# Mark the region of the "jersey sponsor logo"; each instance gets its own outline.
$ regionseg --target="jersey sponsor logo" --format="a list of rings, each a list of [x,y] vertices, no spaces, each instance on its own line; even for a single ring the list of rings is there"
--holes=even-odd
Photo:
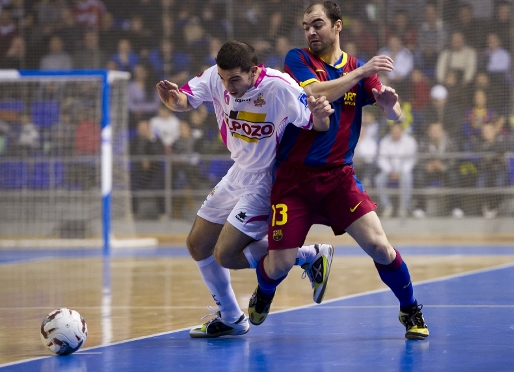
[[[266,117],[266,113],[255,113],[243,111],[230,111],[230,115],[226,115],[226,120],[227,126],[233,137],[241,139],[247,142],[257,142],[260,140],[271,136],[274,132],[275,127],[273,123],[269,122],[265,122]]]
[[[272,234],[273,238],[274,241],[278,241],[282,240],[283,236],[283,233],[281,229],[276,229],[278,230],[273,230]]]
[[[346,92],[344,95],[344,104],[347,105],[355,106],[356,104],[356,99],[357,93],[351,92]]]
[[[298,99],[304,106],[306,109],[308,106],[307,95],[304,93],[302,93],[298,98]]]
[[[236,101],[235,102],[248,102],[252,99],[251,98],[245,99],[238,98],[234,100]]]
[[[265,103],[266,105],[266,101],[265,101],[262,93],[259,93],[256,100],[253,101],[254,105],[258,107],[262,107]]]

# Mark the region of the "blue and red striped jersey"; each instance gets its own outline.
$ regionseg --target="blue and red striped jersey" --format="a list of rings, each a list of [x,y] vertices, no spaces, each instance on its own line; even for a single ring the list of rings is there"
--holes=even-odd
[[[352,164],[353,155],[360,133],[363,106],[375,103],[372,88],[380,90],[382,85],[377,74],[363,79],[350,90],[337,100],[331,103],[335,111],[330,117],[330,129],[326,132],[306,131],[290,125],[287,127],[277,152],[277,166],[284,162],[316,167],[331,167]],[[290,50],[286,56],[284,65],[285,71],[290,75],[303,87],[313,82],[321,82],[335,79],[365,64],[356,58],[343,52],[341,58],[333,65],[326,63],[307,49],[297,49]]]

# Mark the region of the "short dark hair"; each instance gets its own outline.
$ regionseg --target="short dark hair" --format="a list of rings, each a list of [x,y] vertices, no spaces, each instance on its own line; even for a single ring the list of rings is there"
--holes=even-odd
[[[310,5],[306,9],[303,14],[308,14],[312,12],[313,8],[317,5],[321,5],[323,8],[325,13],[330,20],[332,27],[336,21],[341,20],[342,22],[342,12],[339,6],[335,2],[331,1],[325,1],[320,0],[316,1],[312,1]]]
[[[216,59],[216,63],[218,67],[224,70],[229,70],[237,68],[240,68],[242,72],[249,72],[252,67],[258,65],[258,58],[254,48],[247,43],[235,40],[224,43],[218,52]]]

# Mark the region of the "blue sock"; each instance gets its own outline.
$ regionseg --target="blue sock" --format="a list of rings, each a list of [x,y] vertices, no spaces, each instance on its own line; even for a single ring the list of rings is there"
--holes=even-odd
[[[410,278],[409,271],[399,252],[395,248],[396,255],[395,259],[389,265],[385,265],[375,262],[375,265],[382,280],[393,292],[400,302],[400,308],[409,308],[417,304],[413,292],[413,287]]]
[[[264,269],[264,260],[267,255],[261,258],[258,264],[256,271],[259,289],[263,293],[269,295],[274,294],[278,285],[285,279],[287,275],[284,276],[278,279],[271,279],[266,273]]]

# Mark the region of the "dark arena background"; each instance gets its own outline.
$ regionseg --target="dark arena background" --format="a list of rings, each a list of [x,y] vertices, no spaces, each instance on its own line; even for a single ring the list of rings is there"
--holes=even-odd
[[[219,133],[213,106],[205,104],[187,113],[174,113],[161,105],[155,86],[163,78],[181,85],[213,64],[219,47],[232,38],[252,44],[265,67],[283,70],[284,55],[293,47],[307,47],[301,20],[309,1],[279,0],[252,1],[216,0],[5,0],[0,2],[0,371],[123,371],[148,370],[276,371],[293,369],[300,371],[514,371],[514,319],[514,119],[512,61],[514,46],[514,2],[491,0],[400,0],[336,1],[344,13],[340,49],[364,61],[383,53],[395,60],[395,71],[379,77],[398,92],[403,114],[397,122],[386,121],[375,106],[364,109],[361,136],[354,157],[355,173],[378,206],[377,212],[388,237],[406,261],[431,334],[425,341],[407,341],[398,318],[397,300],[379,278],[372,262],[349,236],[335,237],[326,226],[313,226],[306,242],[334,244],[335,256],[324,303],[314,306],[310,284],[295,267],[279,288],[267,321],[245,335],[214,339],[190,339],[188,332],[214,304],[184,243],[203,200],[233,163]],[[79,311],[90,329],[84,346],[72,355],[60,357],[48,353],[39,338],[41,323],[50,311],[64,307]],[[231,271],[234,290],[245,313],[256,282],[254,270]],[[391,153],[391,130],[397,126],[417,144],[408,154]],[[408,182],[397,182],[387,175],[391,167],[405,171]]]

